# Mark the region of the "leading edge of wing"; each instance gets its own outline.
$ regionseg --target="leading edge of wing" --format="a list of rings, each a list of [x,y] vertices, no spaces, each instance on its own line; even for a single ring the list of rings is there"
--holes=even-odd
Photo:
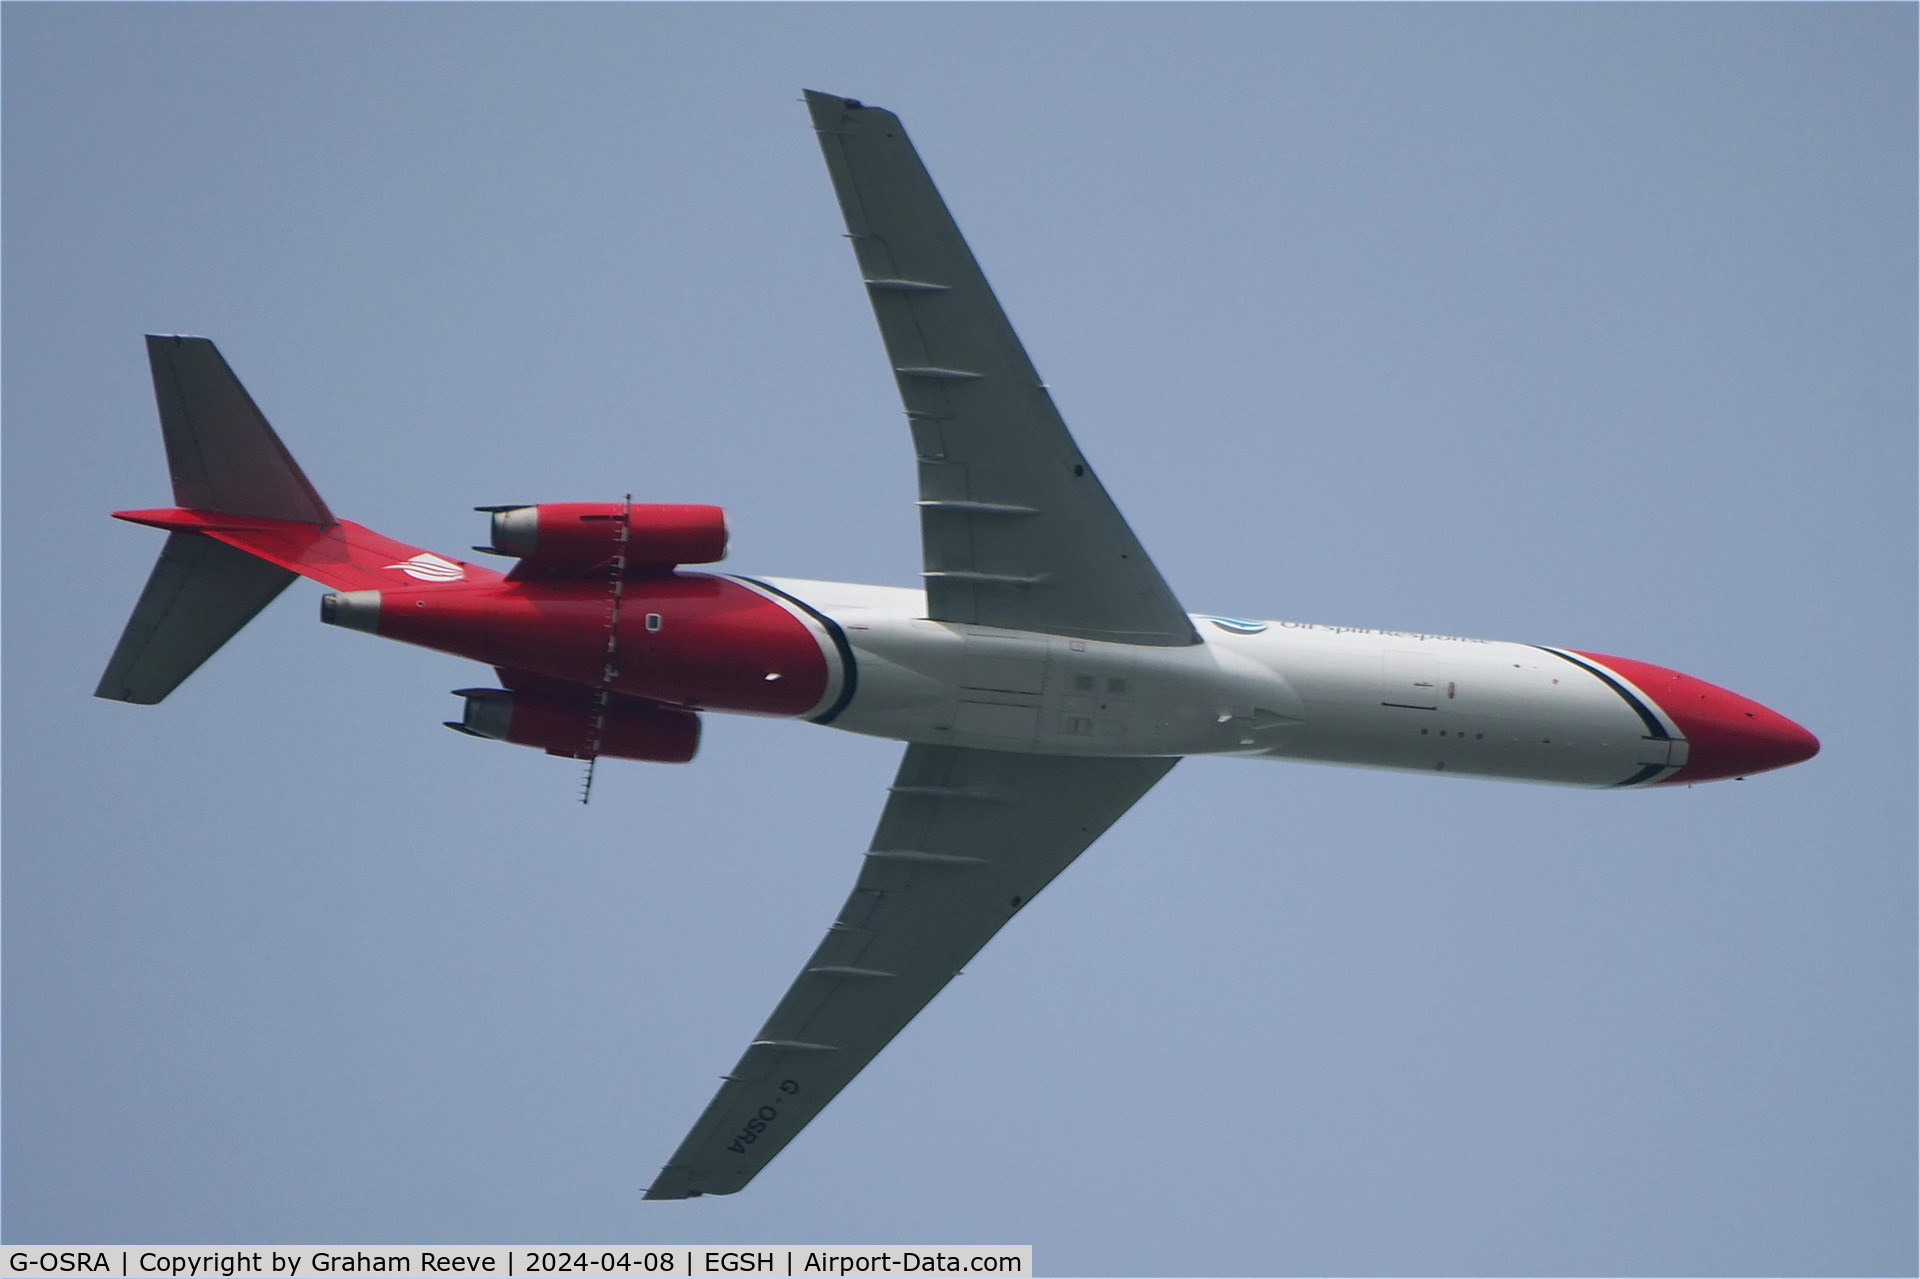
[[[930,618],[1145,645],[1180,646],[1199,642],[1186,613],[1077,447],[905,130],[892,112],[811,90],[805,96],[911,428],[918,465],[925,582]]]
[[[826,936],[646,1194],[647,1199],[676,1199],[739,1191],[885,1047],[1003,925],[1122,815],[1178,761],[1167,758],[1090,758],[1032,755],[915,744],[907,749],[853,891]]]

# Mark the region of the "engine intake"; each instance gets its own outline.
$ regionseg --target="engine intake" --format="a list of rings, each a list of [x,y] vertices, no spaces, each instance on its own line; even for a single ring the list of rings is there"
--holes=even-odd
[[[567,564],[598,564],[619,553],[623,515],[626,532],[625,552],[629,566],[654,567],[717,562],[726,556],[728,537],[723,509],[716,506],[679,504],[555,503],[492,509],[491,540],[495,550],[527,560]]]
[[[585,760],[598,755],[653,762],[684,763],[695,757],[700,737],[700,719],[694,712],[636,701],[614,701],[599,716],[591,698],[491,689],[462,689],[455,692],[466,699],[463,720],[446,725],[469,735],[540,748],[552,755]],[[593,749],[597,718],[598,750]]]

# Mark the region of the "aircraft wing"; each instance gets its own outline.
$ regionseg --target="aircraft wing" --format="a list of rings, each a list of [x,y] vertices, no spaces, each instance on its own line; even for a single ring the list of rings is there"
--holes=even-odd
[[[650,1200],[739,1191],[919,1012],[1007,921],[1172,768],[1175,759],[1042,756],[915,744],[907,749],[855,888],[814,954],[645,1196]]]
[[[1137,644],[1173,646],[1200,642],[1182,608],[1080,453],[897,117],[885,110],[810,91],[807,100],[908,416],[918,459],[925,582],[930,618]]]

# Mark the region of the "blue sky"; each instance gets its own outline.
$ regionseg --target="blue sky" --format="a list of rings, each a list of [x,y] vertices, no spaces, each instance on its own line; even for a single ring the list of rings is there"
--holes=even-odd
[[[5,8],[6,1234],[10,1240],[1030,1242],[1047,1273],[1910,1273],[1915,1265],[1914,705],[1915,101],[1912,6],[640,5],[636,6],[9,5]],[[1766,702],[1822,736],[1815,762],[1747,782],[1624,796],[1240,761],[1186,762],[1031,908],[743,1195],[643,1205],[645,1186],[807,954],[850,884],[899,748],[802,725],[713,718],[693,765],[602,767],[592,807],[575,805],[576,766],[443,730],[476,666],[318,625],[316,586],[298,584],[160,708],[88,697],[160,540],[104,513],[168,500],[141,333],[213,336],[336,512],[445,553],[484,539],[480,503],[618,499],[722,503],[731,513],[734,571],[910,585],[919,566],[907,435],[798,89],[840,91],[900,112],[1085,450],[1184,603],[1196,610],[1562,644],[1669,664]]]

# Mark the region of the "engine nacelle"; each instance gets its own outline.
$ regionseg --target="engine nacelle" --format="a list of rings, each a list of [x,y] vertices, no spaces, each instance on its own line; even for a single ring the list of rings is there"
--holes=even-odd
[[[654,567],[717,562],[726,556],[728,537],[723,509],[712,505],[592,503],[554,503],[492,510],[492,549],[528,560],[560,564],[599,564],[619,553],[624,515],[627,563],[633,567]]]
[[[447,726],[474,736],[541,748],[551,755],[584,760],[599,755],[653,762],[680,763],[691,761],[697,750],[701,731],[699,716],[691,711],[634,701],[616,701],[599,714],[591,698],[493,689],[456,689],[466,700],[463,720]],[[599,742],[596,753],[593,743],[597,717]]]

